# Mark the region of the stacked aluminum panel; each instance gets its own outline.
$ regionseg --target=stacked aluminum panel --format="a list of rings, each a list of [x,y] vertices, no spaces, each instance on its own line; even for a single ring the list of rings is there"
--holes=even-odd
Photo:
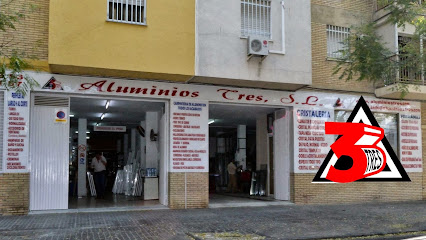
[[[92,196],[96,196],[96,190],[93,178],[93,175],[89,172],[87,172],[87,176],[89,184],[91,195]]]
[[[112,191],[115,194],[120,194],[124,193],[124,187],[125,183],[124,178],[124,171],[122,170],[118,170],[117,173],[114,185]]]

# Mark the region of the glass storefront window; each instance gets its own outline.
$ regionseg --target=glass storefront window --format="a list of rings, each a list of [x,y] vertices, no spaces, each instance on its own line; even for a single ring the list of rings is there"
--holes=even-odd
[[[397,114],[385,113],[373,113],[373,114],[377,121],[380,127],[384,129],[385,135],[388,141],[397,155],[399,155],[398,148],[398,119]],[[335,121],[338,122],[346,122],[350,115],[352,113],[348,111],[336,111],[335,114]]]

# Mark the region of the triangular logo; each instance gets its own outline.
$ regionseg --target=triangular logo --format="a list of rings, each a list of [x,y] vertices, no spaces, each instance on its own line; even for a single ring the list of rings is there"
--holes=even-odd
[[[372,182],[381,181],[411,181],[394,151],[385,136],[383,138],[376,146],[382,149],[386,156],[386,165],[383,170],[373,175],[372,175],[355,181],[368,181]],[[349,123],[362,123],[376,127],[380,127],[373,114],[365,101],[363,97],[361,97],[358,102],[347,121]],[[330,150],[319,170],[312,182],[315,183],[321,183],[332,182],[326,178],[331,166],[335,166],[339,159],[337,157],[333,150]],[[336,141],[341,137],[343,137],[339,136]]]
[[[44,89],[59,90],[63,90],[63,88],[61,84],[62,83],[58,81],[53,77],[49,78],[51,79],[41,88]]]

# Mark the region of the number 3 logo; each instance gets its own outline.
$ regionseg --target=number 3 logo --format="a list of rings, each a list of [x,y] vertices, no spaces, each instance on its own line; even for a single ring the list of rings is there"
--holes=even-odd
[[[335,143],[331,145],[331,148],[338,158],[338,161],[348,161],[348,157],[352,159],[352,165],[349,169],[343,170],[338,169],[330,165],[330,169],[326,177],[330,181],[342,183],[352,182],[381,172],[386,167],[386,156],[383,150],[376,145],[384,138],[384,132],[382,128],[372,126],[361,123],[348,123],[326,122],[325,125],[326,134],[342,135]],[[342,157],[345,156],[345,160]]]

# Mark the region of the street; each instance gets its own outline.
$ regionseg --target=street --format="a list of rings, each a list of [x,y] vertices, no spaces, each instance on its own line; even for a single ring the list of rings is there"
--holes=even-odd
[[[422,201],[415,202],[353,204],[347,205],[297,205],[233,208],[177,210],[158,210],[123,212],[70,213],[50,214],[37,214],[25,216],[6,216],[0,217],[0,239],[317,239],[336,238],[375,239],[401,239],[426,235],[426,202]]]

